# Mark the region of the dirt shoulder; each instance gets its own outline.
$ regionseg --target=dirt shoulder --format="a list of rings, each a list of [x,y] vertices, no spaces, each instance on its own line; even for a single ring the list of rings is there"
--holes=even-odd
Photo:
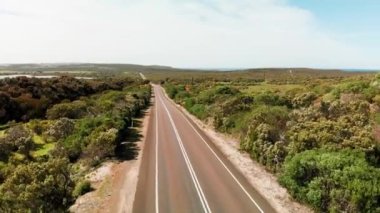
[[[138,177],[144,145],[145,137],[151,112],[151,108],[146,111],[145,117],[135,120],[141,124],[133,129],[141,136],[138,140],[133,142],[135,145],[134,149],[137,150],[137,154],[135,158],[131,160],[117,161],[116,160],[105,162],[98,168],[92,172],[86,175],[86,179],[90,181],[94,190],[78,198],[75,204],[70,208],[70,212],[85,213],[89,213],[100,212],[98,213],[132,212],[133,204],[137,185]]]
[[[180,105],[175,103],[177,107],[196,123],[208,136],[213,142],[234,165],[247,179],[250,183],[273,207],[277,212],[286,213],[291,213],[295,212],[304,213],[308,213],[313,212],[310,208],[299,203],[293,200],[285,188],[278,183],[276,176],[266,171],[264,167],[250,158],[248,154],[239,151],[239,143],[237,139],[225,134],[220,133],[214,130],[214,128],[206,124],[188,112],[185,108]],[[175,102],[169,98],[173,103]]]

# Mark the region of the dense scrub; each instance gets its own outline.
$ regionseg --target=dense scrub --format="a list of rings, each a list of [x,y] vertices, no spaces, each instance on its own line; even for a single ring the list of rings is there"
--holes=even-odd
[[[120,79],[98,80],[82,80],[71,77],[64,77],[48,79],[31,78],[23,77],[17,77],[0,80],[0,124],[13,120],[18,121],[27,121],[34,118],[40,118],[44,116],[47,109],[53,105],[62,101],[72,101],[79,98],[79,97],[97,93],[106,90],[120,90],[128,84],[132,83],[132,79]]]
[[[378,119],[380,111],[380,79],[374,76],[366,77],[335,79],[310,79],[294,84],[283,82],[276,83],[240,81],[225,82],[207,81],[195,85],[190,82],[183,81],[173,82],[165,82],[164,86],[170,97],[185,107],[189,112],[211,124],[219,131],[231,134],[240,138],[240,147],[254,159],[279,176],[280,183],[287,188],[295,198],[310,205],[315,209],[322,212],[380,212],[380,146],[378,134]]]
[[[77,100],[72,101],[68,100],[51,106],[47,110],[47,119],[32,120],[26,123],[9,123],[9,128],[0,131],[0,212],[6,212],[65,212],[78,196],[91,190],[91,186],[83,178],[87,171],[92,167],[111,157],[118,157],[117,150],[125,136],[129,134],[129,127],[133,118],[141,113],[142,109],[146,108],[150,99],[150,85],[142,82],[129,81],[125,82],[114,88],[88,96],[81,96],[89,93],[84,92],[77,96],[70,92],[70,96]]]

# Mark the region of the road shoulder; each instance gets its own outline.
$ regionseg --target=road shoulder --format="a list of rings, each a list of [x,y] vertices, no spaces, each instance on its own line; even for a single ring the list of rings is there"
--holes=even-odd
[[[75,204],[70,208],[70,212],[91,213],[97,212],[106,213],[128,213],[132,211],[137,185],[139,172],[145,143],[146,135],[148,129],[152,107],[150,107],[145,112],[145,117],[140,118],[141,126],[134,128],[141,133],[141,138],[135,142],[138,153],[135,159],[122,161],[112,160],[105,162],[98,168],[92,172],[86,175],[86,179],[90,181],[94,190],[78,198]]]

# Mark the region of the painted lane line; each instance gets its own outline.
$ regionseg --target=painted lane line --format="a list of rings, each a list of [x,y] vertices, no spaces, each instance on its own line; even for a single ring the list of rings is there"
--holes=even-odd
[[[203,208],[205,212],[211,212],[211,211],[207,202],[206,198],[200,185],[198,179],[192,166],[186,151],[183,145],[183,143],[181,137],[180,137],[177,129],[170,113],[166,106],[163,102],[162,98],[160,96],[161,102],[162,102],[165,109],[168,114],[170,120],[174,130],[176,136],[179,143],[180,148],[183,155],[188,168],[194,184],[196,188],[198,195],[200,198]]]
[[[172,126],[176,136],[178,142],[182,153],[184,157],[186,164],[196,189],[199,197],[201,201],[204,212],[208,213],[212,213],[208,203],[201,186],[199,182],[195,172],[184,147],[183,144],[181,137],[179,135],[178,130],[168,109],[160,96],[160,98],[161,102],[165,109],[167,113]]]
[[[156,108],[155,116],[156,122],[155,121],[156,128],[156,132],[155,149],[155,205],[156,213],[159,213],[159,205],[158,182],[158,100],[155,100],[156,104],[155,108]],[[157,99],[156,96],[155,99]],[[157,95],[157,90],[156,93]]]
[[[252,197],[244,187],[228,168],[215,152],[206,141],[203,137],[188,119],[184,114],[184,113],[179,110],[180,114],[182,115],[192,128],[202,140],[217,159],[227,171],[232,177],[235,181],[249,198],[255,205],[259,210],[261,213],[265,213],[264,212],[258,204]],[[177,107],[176,109],[178,110]]]

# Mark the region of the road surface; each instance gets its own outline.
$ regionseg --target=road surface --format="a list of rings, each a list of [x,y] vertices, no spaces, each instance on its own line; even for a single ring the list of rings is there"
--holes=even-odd
[[[275,212],[268,202],[259,194],[215,146],[205,134],[166,97],[161,86],[154,85],[154,109],[151,116],[147,133],[147,137],[143,155],[133,209],[133,212],[140,213],[199,212],[224,212],[228,213],[251,212]]]

